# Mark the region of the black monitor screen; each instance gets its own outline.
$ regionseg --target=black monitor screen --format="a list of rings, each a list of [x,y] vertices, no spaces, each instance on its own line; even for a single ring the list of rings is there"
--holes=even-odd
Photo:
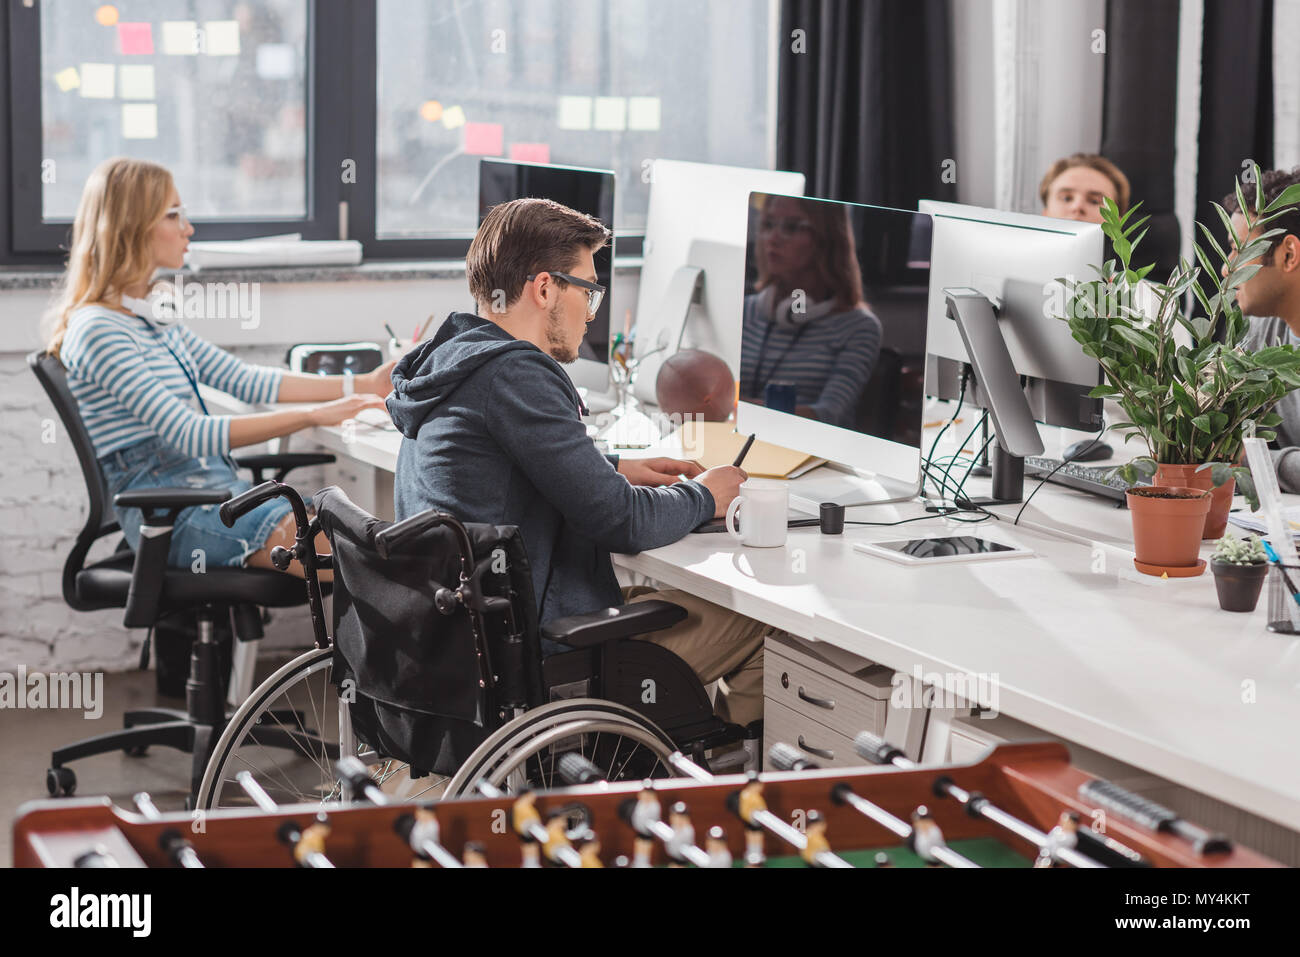
[[[549,199],[595,218],[612,231],[614,214],[615,175],[612,171],[552,166],[485,159],[480,161],[479,180],[479,223],[493,206],[516,199],[533,197]],[[578,357],[606,364],[609,360],[609,338],[614,244],[612,240],[594,255],[598,282],[608,290],[595,317],[588,325]]]
[[[931,220],[927,214],[784,195],[752,193],[747,243],[740,386],[742,400],[910,446],[919,446],[923,401]]]

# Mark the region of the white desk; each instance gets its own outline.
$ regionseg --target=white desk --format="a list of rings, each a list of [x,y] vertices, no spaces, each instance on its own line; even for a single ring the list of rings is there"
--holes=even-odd
[[[1037,493],[1018,528],[1009,524],[1019,506],[997,507],[1001,521],[962,527],[939,517],[891,529],[849,526],[843,537],[824,537],[815,529],[793,529],[783,549],[736,548],[725,534],[690,535],[675,544],[636,555],[615,555],[616,564],[806,638],[823,641],[906,674],[996,676],[998,711],[1299,831],[1300,827],[1300,641],[1265,631],[1266,595],[1253,615],[1220,612],[1211,575],[1163,582],[1133,571],[1128,512],[1073,490],[1049,486]],[[851,541],[913,537],[955,526],[1009,537],[1035,550],[1035,558],[909,568],[853,551]],[[312,429],[309,439],[380,469],[394,469],[401,436],[362,426],[345,441],[342,428]],[[850,509],[848,519],[883,521],[923,514],[918,504]]]

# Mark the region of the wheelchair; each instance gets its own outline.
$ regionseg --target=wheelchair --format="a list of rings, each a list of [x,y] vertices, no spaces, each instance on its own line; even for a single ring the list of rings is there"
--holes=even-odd
[[[291,503],[298,530],[294,547],[273,549],[272,560],[283,571],[296,558],[303,565],[316,646],[280,668],[256,688],[229,719],[205,769],[195,805],[199,810],[248,805],[236,776],[247,771],[279,803],[330,804],[344,799],[334,766],[342,756],[359,756],[375,782],[395,800],[422,800],[469,795],[483,782],[507,792],[556,784],[559,757],[574,751],[594,762],[610,781],[674,776],[668,757],[677,751],[714,770],[752,760],[744,742],[754,731],[718,719],[702,683],[681,657],[637,636],[670,627],[687,616],[680,606],[661,600],[641,601],[538,624],[531,569],[517,527],[464,524],[448,513],[431,509],[396,524],[380,521],[353,503],[335,486],[313,495],[314,518],[292,486],[270,480],[223,504],[220,516],[228,523],[263,502],[282,495]],[[332,638],[326,631],[319,571],[332,569]],[[316,554],[315,535],[324,532],[333,554]],[[542,639],[569,648],[543,658]]]

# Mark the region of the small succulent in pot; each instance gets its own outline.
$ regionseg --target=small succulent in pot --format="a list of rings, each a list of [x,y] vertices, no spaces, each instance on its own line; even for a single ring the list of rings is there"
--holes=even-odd
[[[1216,589],[1221,608],[1227,611],[1252,612],[1256,607],[1263,582],[1268,572],[1267,556],[1262,541],[1253,534],[1244,539],[1227,534],[1217,541],[1212,556],[1211,566],[1215,576]]]
[[[1267,556],[1262,542],[1257,535],[1252,534],[1243,539],[1228,533],[1216,542],[1212,556],[1212,561],[1239,566],[1259,564],[1267,561]]]

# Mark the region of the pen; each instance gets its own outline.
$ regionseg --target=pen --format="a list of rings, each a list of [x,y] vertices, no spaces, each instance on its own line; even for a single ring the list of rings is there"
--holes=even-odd
[[[426,320],[424,324],[420,329],[416,337],[416,341],[422,341],[423,337],[434,317],[432,313]]]
[[[733,464],[734,467],[740,467],[755,439],[757,433],[751,433],[740,451]]]
[[[389,334],[390,338],[394,341],[400,341],[394,330],[392,328],[387,322],[383,323],[384,327]]]
[[[1285,585],[1295,601],[1300,605],[1300,592],[1292,581],[1280,559],[1276,552],[1267,540],[1263,540],[1263,546],[1270,560],[1277,566]]]

